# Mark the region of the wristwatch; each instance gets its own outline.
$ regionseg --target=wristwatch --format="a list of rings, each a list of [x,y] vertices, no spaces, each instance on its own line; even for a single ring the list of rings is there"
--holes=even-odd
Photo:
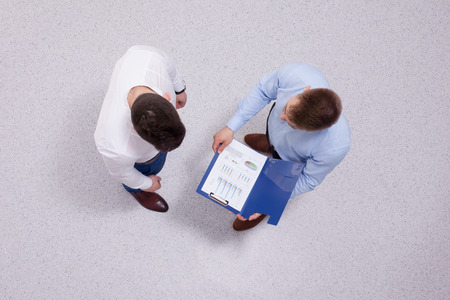
[[[177,92],[176,90],[175,92],[176,95],[183,93],[186,89],[186,85],[184,80],[182,80],[182,82],[184,86],[184,88],[182,90]]]

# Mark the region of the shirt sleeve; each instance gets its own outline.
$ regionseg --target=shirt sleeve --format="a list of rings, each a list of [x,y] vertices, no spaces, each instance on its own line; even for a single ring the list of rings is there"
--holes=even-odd
[[[173,84],[174,90],[177,92],[182,91],[184,88],[184,84],[180,75],[172,60],[168,55],[163,52],[164,60],[165,58],[168,73],[171,80]]]
[[[144,175],[134,168],[135,159],[122,156],[115,154],[110,154],[106,155],[102,153],[103,160],[109,172],[114,179],[126,185],[131,188],[136,189],[149,189],[152,185],[152,181],[149,177]]]
[[[238,108],[232,118],[228,121],[227,126],[234,132],[238,131],[238,130],[262,109],[272,101],[276,99],[280,81],[279,74],[279,70],[277,70],[264,76],[258,84],[250,91],[248,95],[239,102]]]
[[[343,148],[324,151],[316,154],[312,157],[308,159],[296,185],[292,193],[291,198],[298,195],[314,190],[324,179],[344,158],[349,150],[349,147],[343,147]]]

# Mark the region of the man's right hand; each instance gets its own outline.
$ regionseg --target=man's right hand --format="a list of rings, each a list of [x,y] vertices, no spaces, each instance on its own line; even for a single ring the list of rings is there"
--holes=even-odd
[[[212,148],[214,152],[218,151],[219,155],[232,141],[234,136],[234,132],[228,127],[224,127],[224,128],[217,132],[213,137],[214,137],[214,141],[212,147]]]
[[[148,177],[152,179],[152,186],[150,188],[146,189],[142,189],[142,191],[147,192],[154,192],[161,188],[161,182],[160,184],[161,178],[161,177],[154,175],[149,175]]]

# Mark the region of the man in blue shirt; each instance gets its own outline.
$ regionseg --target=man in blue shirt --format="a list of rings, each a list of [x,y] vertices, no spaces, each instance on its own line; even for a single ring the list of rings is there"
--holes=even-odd
[[[313,190],[344,158],[350,147],[350,129],[346,119],[341,113],[342,108],[339,96],[329,88],[329,84],[319,69],[310,65],[299,63],[292,63],[264,76],[261,80],[240,103],[236,112],[223,129],[214,135],[213,150],[220,152],[231,143],[235,132],[241,128],[246,122],[272,101],[276,100],[272,107],[267,121],[266,134],[250,134],[245,136],[244,141],[252,148],[261,152],[272,153],[274,158],[303,163],[302,173],[293,191],[291,197]],[[232,226],[235,230],[240,231],[253,228],[266,216],[255,212],[248,220],[238,215]]]

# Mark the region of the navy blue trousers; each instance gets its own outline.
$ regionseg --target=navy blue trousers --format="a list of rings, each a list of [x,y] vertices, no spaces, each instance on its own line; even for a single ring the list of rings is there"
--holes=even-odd
[[[155,175],[159,173],[162,169],[164,165],[166,160],[167,152],[162,152],[158,158],[153,162],[152,163],[147,165],[145,164],[139,164],[135,163],[134,168],[136,169],[144,175],[148,176],[151,175]],[[142,190],[140,189],[134,189],[127,186],[123,184],[124,188],[129,192],[142,192]]]

